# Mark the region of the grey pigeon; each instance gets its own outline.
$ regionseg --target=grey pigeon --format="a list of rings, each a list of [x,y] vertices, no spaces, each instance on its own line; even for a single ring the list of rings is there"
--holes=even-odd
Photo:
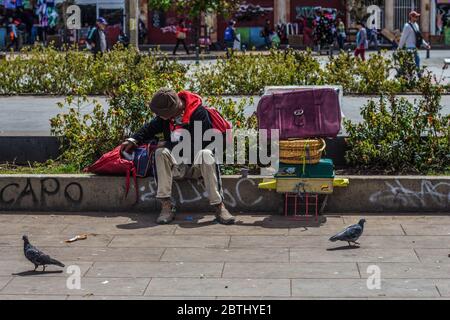
[[[24,254],[27,259],[35,265],[35,267],[34,272],[41,264],[43,267],[43,271],[45,271],[46,265],[56,265],[61,267],[65,267],[66,266],[62,263],[52,258],[41,251],[32,245],[30,243],[28,238],[25,234],[22,238],[24,242]]]
[[[361,235],[362,235],[364,227],[365,219],[361,219],[358,223],[350,226],[345,229],[337,234],[333,236],[329,239],[330,241],[334,242],[338,240],[343,241],[347,241],[350,247],[352,243],[360,245],[358,244],[360,243],[356,242]]]

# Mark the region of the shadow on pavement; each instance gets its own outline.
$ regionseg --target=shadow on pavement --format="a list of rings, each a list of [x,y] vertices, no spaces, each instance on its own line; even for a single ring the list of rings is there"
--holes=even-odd
[[[302,220],[292,220],[287,217],[278,215],[276,216],[270,216],[264,215],[260,216],[256,215],[242,215],[237,217],[235,224],[235,226],[257,226],[265,228],[303,228],[305,232],[310,228],[318,228],[326,222],[326,217],[320,215],[318,221],[315,221],[313,217],[309,217],[308,220],[302,218]],[[199,228],[219,224],[211,214],[177,214],[171,225],[176,225],[182,228]],[[133,217],[134,222],[115,225],[117,228],[129,230],[148,228],[157,226],[159,225],[155,223],[157,215],[148,215],[142,214]]]
[[[62,270],[54,271],[37,271],[29,270],[31,271],[26,271],[18,273],[14,273],[11,275],[16,276],[32,276],[37,275],[50,274],[63,273],[63,271]]]
[[[328,248],[325,250],[330,251],[347,250],[359,249],[361,247],[357,246],[351,246],[345,245],[347,246],[343,246],[331,248]]]

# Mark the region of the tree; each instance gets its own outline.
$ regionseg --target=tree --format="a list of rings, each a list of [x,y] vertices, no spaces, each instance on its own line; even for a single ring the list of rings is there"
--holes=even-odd
[[[213,12],[222,15],[227,16],[234,12],[238,9],[239,5],[244,1],[241,0],[148,0],[149,8],[156,10],[167,11],[171,9],[174,9],[181,14],[184,14],[193,20],[195,28],[195,42],[197,45],[200,35],[200,26],[202,14],[209,12]]]

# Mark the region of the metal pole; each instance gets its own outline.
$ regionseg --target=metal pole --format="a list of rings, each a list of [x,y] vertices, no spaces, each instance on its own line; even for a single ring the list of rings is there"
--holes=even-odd
[[[129,23],[130,43],[138,49],[138,30],[139,8],[139,0],[130,0],[129,3],[129,13],[128,11]]]

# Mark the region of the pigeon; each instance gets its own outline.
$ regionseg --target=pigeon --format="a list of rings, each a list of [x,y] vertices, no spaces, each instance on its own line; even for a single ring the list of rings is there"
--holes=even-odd
[[[27,259],[32,263],[36,266],[35,267],[34,272],[41,264],[43,267],[43,271],[45,271],[46,265],[56,265],[61,267],[65,267],[66,266],[62,263],[52,258],[41,251],[32,245],[30,243],[28,238],[25,234],[22,238],[24,242],[24,254]]]
[[[364,227],[365,219],[361,219],[358,223],[350,226],[345,229],[337,234],[333,236],[329,239],[330,241],[334,242],[338,240],[343,241],[347,241],[350,247],[352,243],[360,245],[358,244],[360,243],[356,242],[361,235],[362,235]]]

